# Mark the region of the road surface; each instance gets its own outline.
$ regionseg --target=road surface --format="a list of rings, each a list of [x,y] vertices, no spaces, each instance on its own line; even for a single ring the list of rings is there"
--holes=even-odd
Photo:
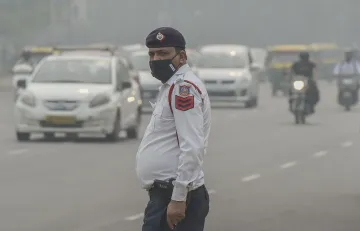
[[[349,113],[336,105],[336,90],[334,86],[322,82],[322,100],[315,115],[308,118],[308,124],[301,126],[293,124],[293,118],[287,110],[286,98],[281,97],[271,98],[268,85],[261,86],[260,106],[255,109],[214,109],[212,131],[209,150],[205,162],[207,187],[211,193],[211,209],[206,226],[206,231],[232,230],[263,231],[360,231],[360,186],[358,178],[360,174],[360,143],[359,138],[360,108],[355,108]],[[0,155],[0,231],[140,231],[142,214],[147,201],[147,194],[141,190],[135,174],[135,156],[139,141],[124,140],[116,144],[105,143],[100,140],[84,140],[77,142],[62,140],[47,142],[40,139],[27,143],[18,143],[15,139],[12,112],[12,92],[0,92],[0,99],[2,107],[0,118],[0,143],[2,148]],[[143,131],[150,116],[144,116]]]

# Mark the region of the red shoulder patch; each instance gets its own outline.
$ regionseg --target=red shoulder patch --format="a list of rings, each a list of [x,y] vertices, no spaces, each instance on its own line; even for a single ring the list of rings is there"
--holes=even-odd
[[[186,111],[191,109],[194,108],[194,97],[193,95],[185,97],[177,96],[176,94],[175,99],[175,108],[182,111]]]

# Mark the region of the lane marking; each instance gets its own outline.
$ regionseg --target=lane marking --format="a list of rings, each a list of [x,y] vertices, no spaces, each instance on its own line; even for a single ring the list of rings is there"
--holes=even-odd
[[[15,149],[17,150],[12,150],[7,153],[9,155],[20,155],[28,152],[28,149]]]
[[[125,220],[130,221],[132,221],[140,219],[144,217],[144,213],[139,213],[132,216],[126,217],[125,216]]]
[[[347,142],[344,142],[340,145],[343,147],[349,147],[353,145],[354,144],[350,141],[345,141]]]
[[[210,189],[208,190],[208,194],[212,195],[210,194],[216,194],[216,191],[212,189]]]
[[[244,182],[247,182],[258,179],[259,177],[260,179],[260,174],[255,174],[248,176],[241,179],[243,183]]]
[[[289,162],[284,164],[280,166],[280,168],[285,169],[292,167],[298,164],[296,163],[298,162],[293,161],[295,162]]]
[[[320,151],[313,154],[313,157],[316,158],[320,158],[328,154],[328,151],[323,150],[325,151]]]

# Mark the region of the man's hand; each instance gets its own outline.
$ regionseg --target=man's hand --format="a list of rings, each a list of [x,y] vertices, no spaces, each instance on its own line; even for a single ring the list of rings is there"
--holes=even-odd
[[[171,201],[168,206],[167,209],[167,221],[170,228],[170,229],[174,229],[177,224],[182,220],[185,218],[186,204],[186,202],[184,201]]]

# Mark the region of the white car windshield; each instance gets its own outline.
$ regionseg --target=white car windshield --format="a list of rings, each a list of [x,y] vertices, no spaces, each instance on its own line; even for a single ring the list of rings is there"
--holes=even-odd
[[[139,71],[150,71],[149,62],[149,56],[146,54],[135,54],[131,55],[131,60],[133,64],[135,69]]]
[[[212,54],[202,54],[199,58],[197,63],[197,67],[202,68],[245,68],[246,66],[246,61],[244,56],[237,55],[233,56],[228,54],[216,53]]]
[[[91,60],[87,59],[85,60],[48,60],[43,63],[33,78],[32,82],[41,83],[77,83],[100,84],[109,84],[112,82],[111,77],[111,60]]]

